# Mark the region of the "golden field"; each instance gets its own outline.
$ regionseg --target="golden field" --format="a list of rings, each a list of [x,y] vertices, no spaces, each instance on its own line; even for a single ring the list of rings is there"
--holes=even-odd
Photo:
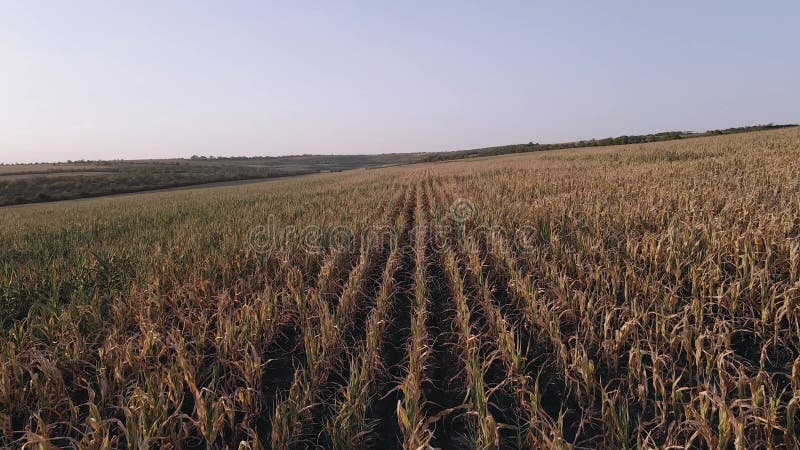
[[[248,185],[0,209],[0,445],[18,448],[431,448],[799,448],[800,437],[800,128],[634,145],[554,151],[288,178]]]

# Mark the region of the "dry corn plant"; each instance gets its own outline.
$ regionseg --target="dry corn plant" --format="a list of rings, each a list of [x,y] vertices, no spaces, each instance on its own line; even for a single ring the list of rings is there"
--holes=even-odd
[[[196,191],[167,192],[2,210],[0,217],[0,446],[11,448],[407,448],[692,448],[729,449],[800,448],[800,129],[789,129],[635,145],[562,150],[347,172]],[[386,227],[396,234],[388,241],[370,239],[359,231]]]

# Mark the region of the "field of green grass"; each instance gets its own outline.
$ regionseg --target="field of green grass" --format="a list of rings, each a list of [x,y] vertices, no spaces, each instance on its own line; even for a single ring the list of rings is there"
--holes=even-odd
[[[420,154],[382,154],[378,155],[306,155],[275,157],[233,158],[209,158],[109,161],[8,165],[0,166],[0,206],[100,196],[220,182],[261,179],[326,172],[333,172],[361,168],[370,168],[415,162],[420,159]]]

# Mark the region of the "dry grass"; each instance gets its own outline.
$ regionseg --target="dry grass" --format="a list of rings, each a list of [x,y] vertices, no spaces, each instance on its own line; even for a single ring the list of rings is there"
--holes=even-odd
[[[800,130],[788,129],[674,142],[540,153],[340,174],[208,190],[175,192],[5,210],[0,217],[0,446],[32,448],[273,448],[436,447],[482,448],[798,448],[800,437]],[[400,231],[397,241],[374,241],[356,233],[351,247],[342,248],[325,232],[302,239],[292,234],[283,247],[254,251],[252,229],[268,223],[278,230],[314,226],[323,231],[384,226]],[[473,208],[464,216],[450,206],[465,203]]]

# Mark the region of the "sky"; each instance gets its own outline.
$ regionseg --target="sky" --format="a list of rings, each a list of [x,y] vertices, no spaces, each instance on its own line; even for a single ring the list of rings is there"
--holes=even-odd
[[[397,1],[330,2],[204,1],[20,1],[0,0],[0,162],[17,162],[245,155],[342,154],[454,150],[534,141],[543,143],[672,130],[702,130],[760,123],[800,122],[799,1],[791,1],[547,2]]]

